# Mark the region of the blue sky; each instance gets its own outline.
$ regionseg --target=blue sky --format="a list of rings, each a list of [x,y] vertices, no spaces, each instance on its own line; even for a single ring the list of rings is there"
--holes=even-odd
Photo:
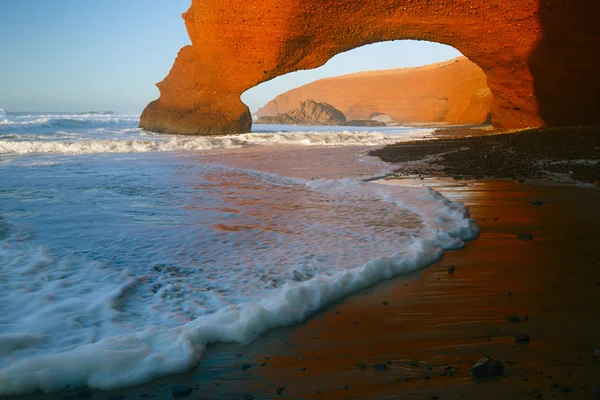
[[[179,48],[190,43],[181,15],[190,5],[190,0],[1,0],[0,5],[0,108],[15,111],[73,111],[106,110],[140,112],[148,102],[158,97],[158,91],[154,85],[168,74]],[[375,44],[338,55],[318,70],[296,72],[273,80],[246,92],[241,98],[254,110],[284,91],[321,78],[365,70],[382,69],[421,65],[449,59],[460,55],[454,48],[425,42],[400,41]]]

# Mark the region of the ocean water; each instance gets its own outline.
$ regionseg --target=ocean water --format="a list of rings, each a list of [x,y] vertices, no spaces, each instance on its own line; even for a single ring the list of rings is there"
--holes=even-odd
[[[365,156],[363,150],[404,140],[427,138],[431,131],[406,128],[363,128],[255,126],[256,133],[207,138],[160,136],[138,129],[139,114],[0,113],[0,395],[55,391],[86,386],[107,390],[139,384],[161,376],[183,372],[201,363],[207,344],[215,342],[249,342],[270,329],[300,322],[334,301],[380,281],[422,268],[440,258],[444,249],[459,248],[479,233],[465,208],[428,189],[389,186],[366,182],[362,178],[386,172],[386,166]],[[322,173],[311,178],[291,172],[291,164],[324,165]],[[273,170],[247,167],[246,162],[259,154],[282,165]],[[337,169],[344,167],[344,179],[331,179]],[[332,149],[343,158],[331,158]]]

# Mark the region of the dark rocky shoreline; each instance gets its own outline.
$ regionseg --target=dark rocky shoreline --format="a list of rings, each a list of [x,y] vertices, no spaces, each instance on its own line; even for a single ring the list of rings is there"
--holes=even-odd
[[[436,131],[436,140],[426,141],[403,142],[370,152],[384,161],[402,166],[395,172],[401,176],[437,176],[444,175],[460,179],[498,178],[503,179],[548,179],[569,182],[576,181],[600,185],[600,125],[590,126],[551,128],[539,128],[513,132],[503,132],[478,128],[449,128]]]

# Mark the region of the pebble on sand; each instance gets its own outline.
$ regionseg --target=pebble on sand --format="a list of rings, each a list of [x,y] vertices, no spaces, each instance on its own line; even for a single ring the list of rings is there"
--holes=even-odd
[[[504,367],[502,363],[498,360],[494,360],[489,357],[482,357],[471,369],[471,376],[475,378],[483,378],[500,376],[504,376]]]
[[[530,342],[530,336],[526,334],[522,333],[519,333],[515,335],[514,339],[515,343],[517,343],[526,344]]]
[[[517,235],[517,239],[523,241],[529,241],[533,240],[533,235],[532,235],[528,233],[520,233]]]
[[[508,316],[507,319],[510,322],[516,323],[523,322],[527,321],[529,318],[529,316],[525,315],[520,315],[516,316]]]
[[[189,387],[185,385],[176,385],[172,387],[172,394],[174,398],[176,398],[188,395],[192,392],[192,388]]]

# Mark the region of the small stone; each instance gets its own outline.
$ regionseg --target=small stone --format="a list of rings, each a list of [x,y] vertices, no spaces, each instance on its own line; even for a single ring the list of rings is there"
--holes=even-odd
[[[359,368],[362,369],[366,369],[367,367],[367,365],[363,362],[359,362],[358,365]]]
[[[527,233],[520,233],[517,235],[517,239],[523,241],[529,241],[533,240],[533,236],[531,234]]]
[[[550,386],[551,389],[558,389],[559,385],[558,387],[558,384],[554,383],[551,383]]]
[[[503,364],[498,360],[494,360],[489,357],[482,357],[471,369],[471,376],[475,378],[482,378],[500,376],[504,376]]]
[[[530,336],[526,334],[522,333],[518,333],[514,338],[516,344],[517,343],[526,344],[530,342]]]
[[[411,360],[411,361],[409,365],[412,367],[416,367],[420,365],[420,361],[416,359],[415,359]]]
[[[244,371],[245,371],[253,366],[251,365],[253,364],[244,364],[240,369]]]
[[[448,265],[447,270],[448,274],[454,274],[455,272],[455,266],[453,265],[449,266]]]
[[[595,360],[600,362],[600,349],[595,349],[592,355],[592,358]]]
[[[285,388],[286,387],[281,386],[277,386],[276,389],[276,393],[278,396],[282,394],[284,392]]]
[[[185,385],[176,385],[172,387],[172,393],[173,397],[180,397],[185,396],[191,393],[193,389]]]
[[[439,397],[438,396],[434,396],[429,400],[439,400]]]
[[[423,375],[423,380],[428,380],[431,378],[427,375],[425,375],[424,377]]]
[[[537,200],[530,203],[533,206],[542,206],[543,204],[543,202],[539,200]]]
[[[538,390],[533,390],[531,394],[532,398],[537,399],[541,399],[542,397],[542,393]]]
[[[530,317],[525,315],[522,315],[518,316],[508,316],[507,318],[509,322],[515,323],[524,322],[528,320],[529,318]]]
[[[374,368],[378,370],[387,370],[389,368],[387,364],[385,363],[378,363],[374,365]]]
[[[572,390],[568,387],[562,387],[561,390],[562,393],[572,393]]]
[[[387,306],[388,304],[387,300],[386,302],[385,300],[382,304],[384,305],[382,306]]]

